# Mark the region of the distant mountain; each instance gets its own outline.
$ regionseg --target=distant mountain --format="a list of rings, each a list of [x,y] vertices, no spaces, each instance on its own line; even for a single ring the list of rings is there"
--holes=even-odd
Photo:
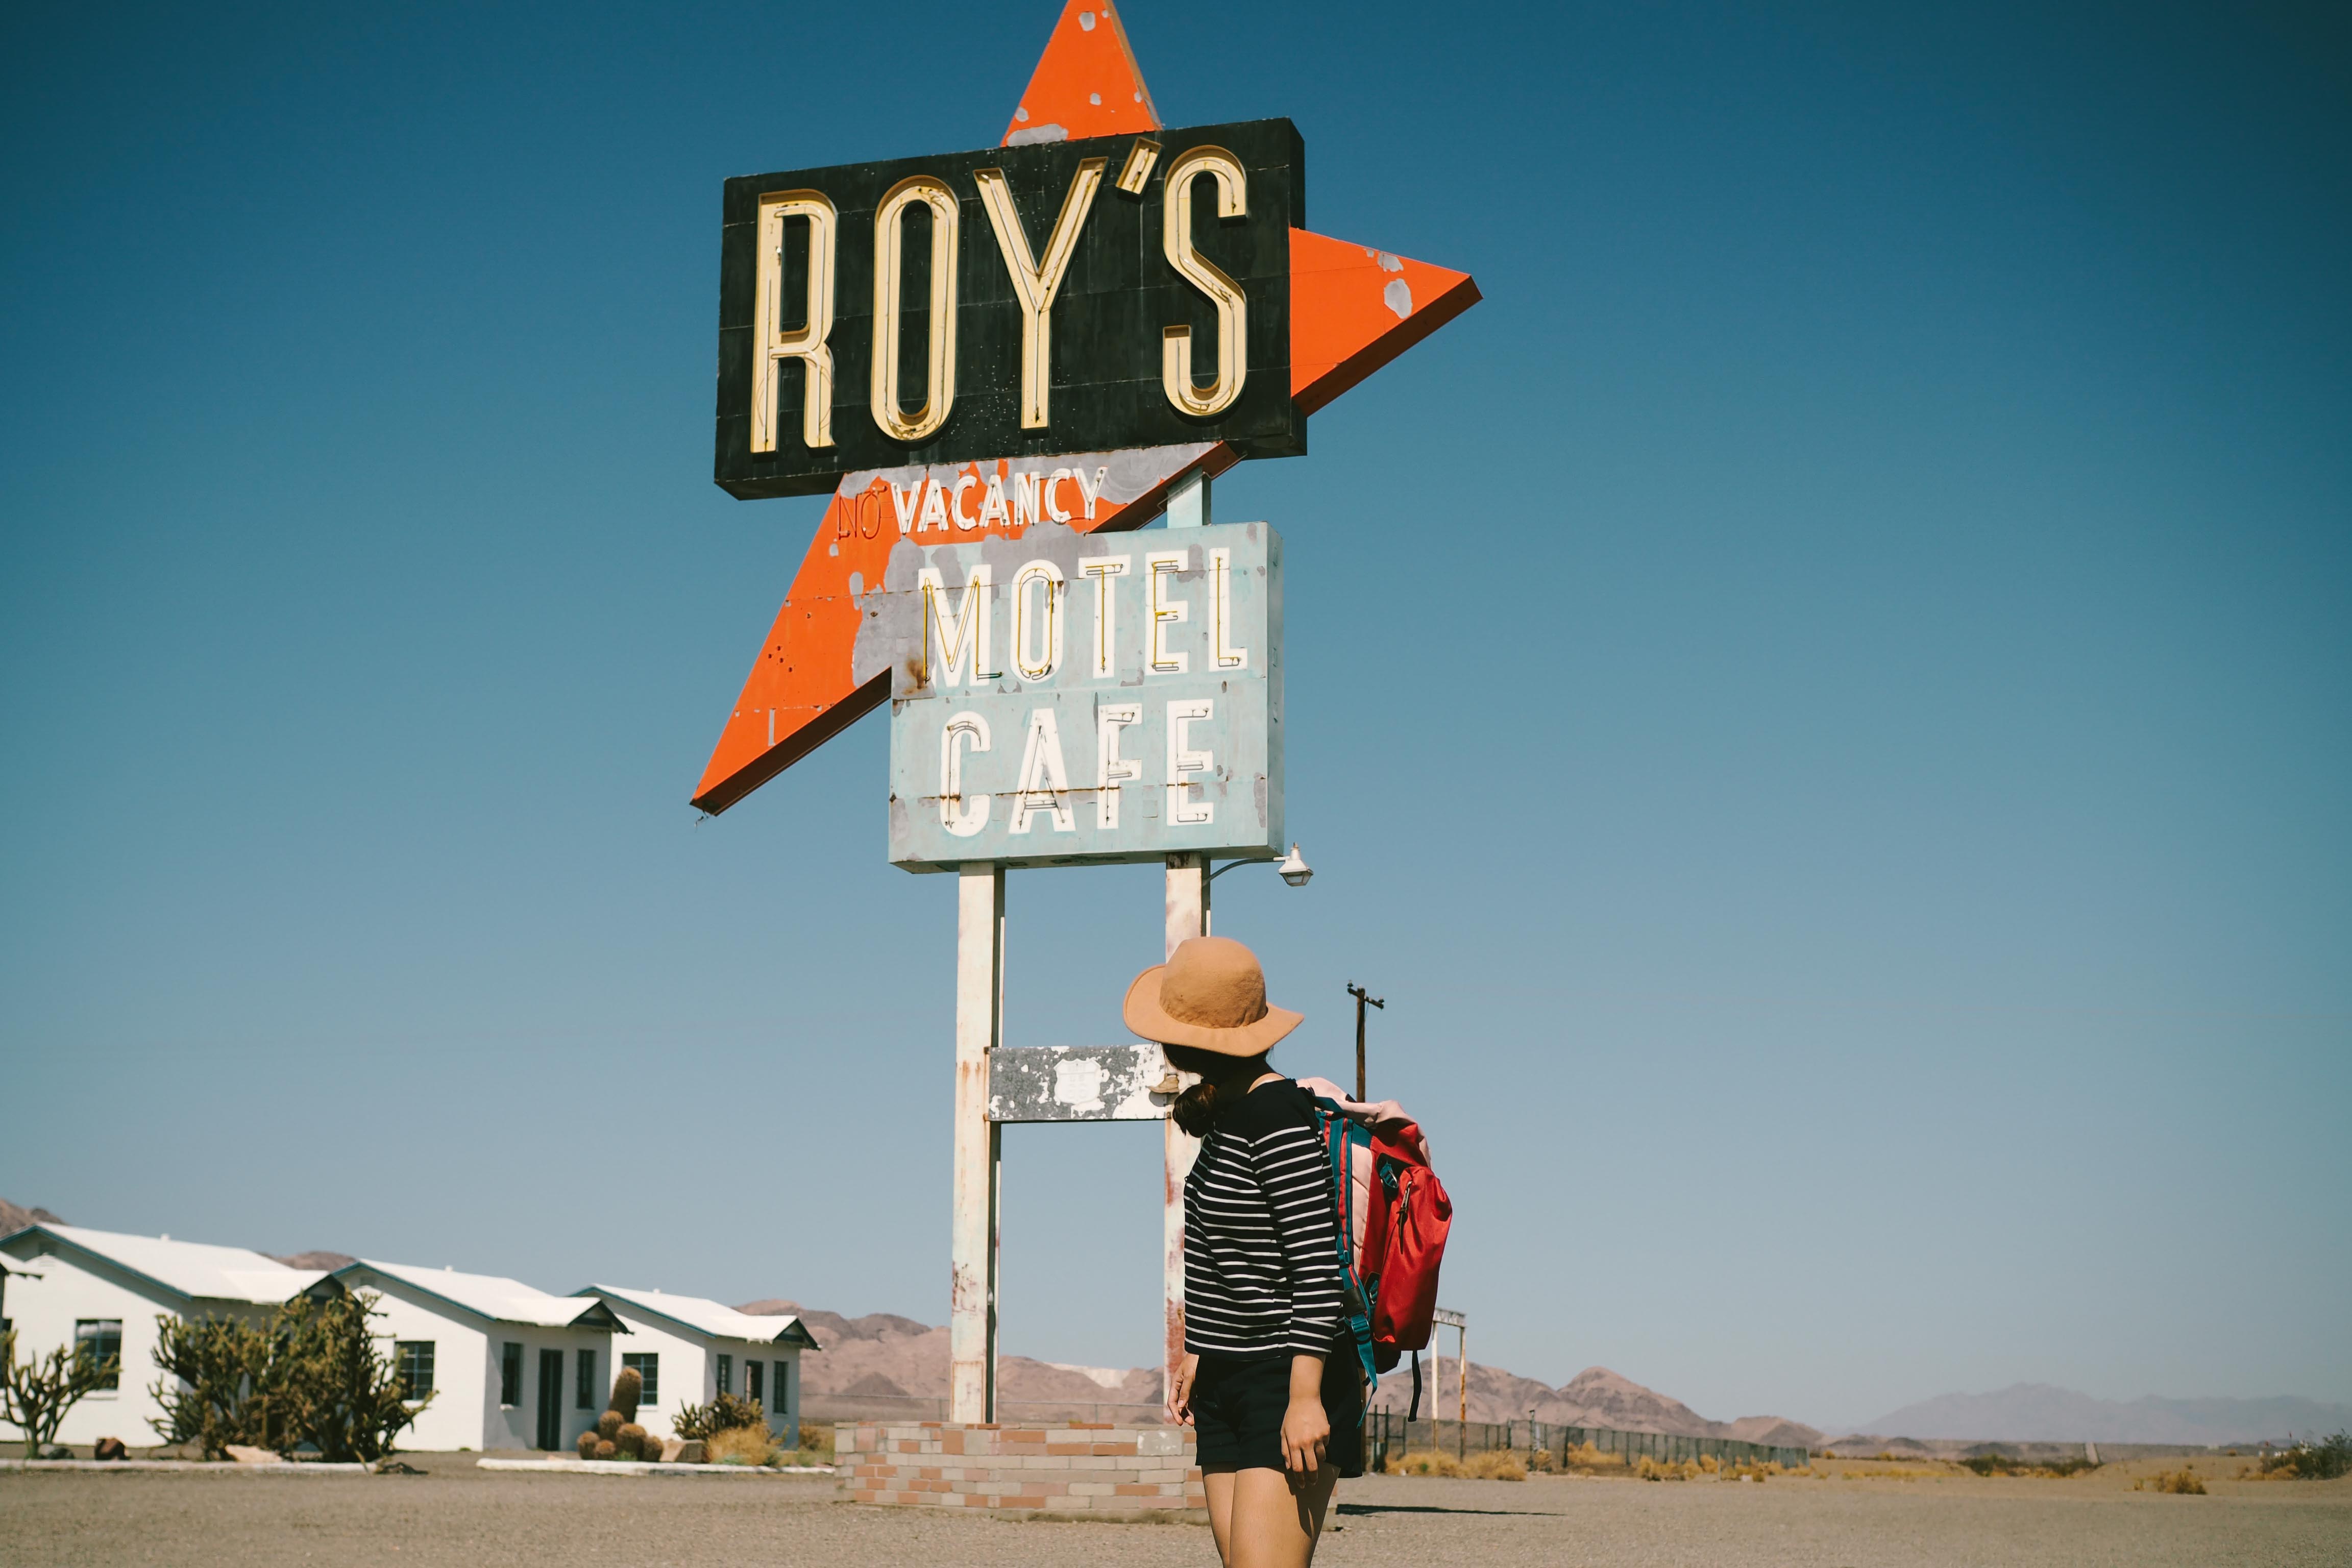
[[[338,1252],[324,1250],[314,1250],[288,1255],[265,1255],[292,1268],[331,1271],[357,1261],[353,1257]]]
[[[64,1224],[62,1217],[37,1206],[28,1209],[21,1207],[5,1199],[0,1199],[0,1236],[10,1234],[37,1223]]]
[[[949,1331],[893,1314],[877,1313],[854,1319],[779,1298],[744,1303],[736,1310],[753,1315],[796,1315],[813,1332],[822,1349],[802,1362],[803,1389],[807,1395],[874,1398],[882,1411],[891,1408],[882,1399],[945,1400],[949,1383]],[[1100,1404],[1156,1406],[1161,1398],[1160,1372],[1155,1368],[1121,1371],[1046,1363],[1028,1357],[1000,1356],[998,1367],[999,1394],[1021,1406],[1031,1418],[1055,1418],[1050,1407],[1062,1407],[1070,1415],[1087,1419]]]
[[[1817,1446],[1823,1436],[1812,1427],[1778,1416],[1751,1415],[1728,1423],[1706,1419],[1686,1405],[1605,1367],[1590,1367],[1558,1389],[1473,1362],[1467,1380],[1467,1418],[1473,1421],[1494,1423],[1531,1419],[1548,1424],[1609,1427],[1617,1430],[1731,1438],[1788,1446]],[[1421,1415],[1452,1419],[1463,1404],[1454,1385],[1454,1362],[1423,1358]],[[1412,1397],[1410,1373],[1402,1370],[1383,1376],[1371,1402],[1373,1408],[1406,1412]]]
[[[2352,1405],[2323,1403],[2301,1397],[2172,1399],[2151,1397],[2118,1403],[2046,1384],[2019,1384],[1991,1394],[1948,1394],[1900,1408],[1863,1425],[1865,1431],[1918,1437],[2003,1441],[2102,1441],[2120,1443],[2224,1445],[2352,1429]]]
[[[1591,1367],[1559,1389],[1474,1362],[1468,1369],[1468,1419],[1493,1423],[1534,1418],[1543,1422],[1692,1436],[1723,1436],[1790,1446],[1818,1446],[1821,1432],[1773,1415],[1749,1416],[1729,1423],[1710,1421],[1681,1404],[1605,1368]],[[773,1298],[737,1308],[750,1314],[796,1314],[815,1333],[823,1352],[803,1362],[803,1390],[810,1395],[946,1397],[949,1363],[948,1331],[885,1313],[855,1319]],[[1106,1369],[1004,1356],[998,1363],[1001,1395],[1019,1405],[1117,1404],[1150,1406],[1162,1398],[1159,1368]],[[1423,1357],[1421,1417],[1453,1418],[1459,1403],[1453,1382],[1454,1363]],[[1382,1377],[1372,1405],[1403,1413],[1410,1398],[1410,1373],[1402,1369]]]

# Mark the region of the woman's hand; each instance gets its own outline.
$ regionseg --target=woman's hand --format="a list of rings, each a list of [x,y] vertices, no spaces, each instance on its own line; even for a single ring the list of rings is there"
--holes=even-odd
[[[1190,1353],[1182,1357],[1178,1368],[1174,1386],[1166,1403],[1166,1411],[1172,1424],[1187,1426],[1194,1425],[1190,1397],[1198,1373],[1198,1355]]]
[[[1322,1404],[1320,1392],[1323,1357],[1297,1354],[1292,1361],[1289,1402],[1281,1426],[1281,1445],[1286,1468],[1295,1475],[1310,1476],[1323,1468],[1330,1430],[1328,1417]]]

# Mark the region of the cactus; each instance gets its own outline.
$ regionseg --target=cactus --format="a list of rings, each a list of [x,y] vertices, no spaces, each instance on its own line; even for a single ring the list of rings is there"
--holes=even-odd
[[[595,1430],[599,1438],[609,1443],[615,1439],[621,1426],[626,1418],[616,1410],[607,1409],[598,1419]]]
[[[621,1426],[616,1440],[616,1446],[623,1456],[633,1459],[640,1458],[647,1435],[642,1426],[631,1422]],[[659,1451],[657,1445],[654,1450],[657,1455]]]
[[[584,1461],[595,1458],[599,1438],[598,1434],[592,1429],[582,1432],[578,1439],[576,1447],[578,1457]]]
[[[593,1458],[600,1460],[612,1460],[618,1458],[617,1445],[613,1440],[598,1440],[594,1446]]]
[[[633,1368],[625,1368],[614,1380],[609,1408],[620,1413],[624,1423],[633,1423],[637,1413],[642,1395],[643,1383],[640,1374]]]

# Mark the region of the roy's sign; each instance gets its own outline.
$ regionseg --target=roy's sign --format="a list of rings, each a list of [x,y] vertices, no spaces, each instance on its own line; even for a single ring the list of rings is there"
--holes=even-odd
[[[892,679],[890,859],[909,870],[946,870],[973,860],[1027,866],[1162,858],[1168,854],[1279,855],[1282,840],[1281,540],[1263,522],[1093,537],[1049,521],[1012,537],[961,543],[908,536],[892,549],[885,584],[866,595],[857,664],[889,670]],[[1014,474],[1020,501],[1034,488]]]
[[[1223,440],[1246,457],[1303,453],[1306,416],[1294,405],[1290,379],[1290,232],[1304,220],[1304,147],[1289,121],[1274,120],[735,178],[724,185],[716,479],[741,500],[829,490],[850,469]]]

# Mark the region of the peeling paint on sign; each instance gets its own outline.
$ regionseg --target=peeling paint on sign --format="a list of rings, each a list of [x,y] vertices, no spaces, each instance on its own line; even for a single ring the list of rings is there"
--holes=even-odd
[[[1164,1120],[1179,1082],[1157,1044],[1138,1043],[1121,1046],[998,1048],[989,1054],[989,1119],[996,1123]]]

